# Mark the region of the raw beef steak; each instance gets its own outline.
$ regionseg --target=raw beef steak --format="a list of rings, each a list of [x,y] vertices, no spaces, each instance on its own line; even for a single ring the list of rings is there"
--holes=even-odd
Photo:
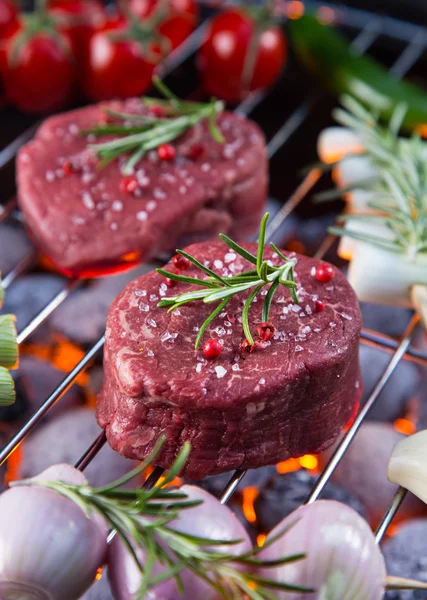
[[[143,459],[162,434],[168,439],[157,464],[168,468],[185,440],[191,441],[192,451],[183,475],[189,479],[196,479],[236,468],[253,468],[310,453],[320,452],[332,443],[348,422],[361,393],[358,347],[361,319],[358,303],[354,292],[341,272],[334,268],[333,280],[324,284],[316,278],[317,260],[298,255],[295,274],[299,289],[300,305],[292,303],[288,289],[280,286],[273,301],[269,320],[276,326],[274,339],[249,354],[241,349],[243,335],[241,321],[242,305],[247,293],[234,296],[223,313],[211,323],[198,351],[193,350],[198,329],[213,308],[199,301],[190,303],[170,313],[157,306],[160,298],[194,289],[194,285],[179,283],[170,290],[161,275],[155,272],[144,275],[127,286],[111,306],[108,319],[104,360],[104,385],[98,401],[97,416],[112,447],[127,457]],[[221,242],[206,242],[190,246],[186,251],[224,276],[248,270],[252,266]],[[223,343],[223,351],[216,360],[204,359],[202,343],[210,338],[219,338]],[[261,320],[262,296],[251,306],[249,319],[254,333]],[[264,258],[270,258],[275,266],[284,263],[270,248],[266,248]],[[184,274],[191,276],[199,275],[200,271],[191,267]],[[325,304],[324,310],[316,312],[317,298]],[[255,244],[246,244],[246,249],[256,252]]]
[[[97,274],[140,262],[162,250],[174,249],[178,245],[211,237],[220,232],[230,232],[232,236],[248,235],[256,231],[265,202],[268,179],[268,167],[263,134],[255,124],[240,116],[226,112],[218,116],[217,123],[225,139],[225,144],[217,143],[211,136],[206,122],[199,123],[175,142],[176,155],[174,160],[161,160],[156,150],[150,151],[137,165],[129,187],[125,185],[122,169],[127,156],[123,156],[100,169],[94,150],[88,150],[88,143],[96,141],[93,137],[82,135],[82,131],[105,122],[105,107],[133,114],[146,110],[138,99],[91,106],[49,118],[41,126],[34,140],[20,150],[17,163],[18,200],[28,226],[36,243],[55,265],[68,274]]]

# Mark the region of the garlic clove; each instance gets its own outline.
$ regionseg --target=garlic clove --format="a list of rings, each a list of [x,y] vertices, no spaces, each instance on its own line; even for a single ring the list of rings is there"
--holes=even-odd
[[[322,131],[319,136],[317,146],[318,155],[323,162],[328,164],[336,162],[340,160],[345,156],[349,154],[358,154],[363,153],[364,149],[361,143],[360,137],[349,128],[334,126],[336,127],[330,127]]]
[[[346,156],[333,168],[333,179],[337,186],[341,188],[346,188],[350,186],[354,186],[361,185],[365,182],[373,179],[378,175],[378,171],[372,164],[369,158],[362,156]]]
[[[411,492],[427,504],[427,430],[423,430],[398,442],[394,448],[389,462],[388,471],[388,477],[389,481],[403,487]]]
[[[419,316],[425,329],[427,330],[427,286],[416,284],[411,289],[411,297],[413,305]]]
[[[419,253],[414,263],[406,255],[390,251],[368,243],[358,241],[355,245],[351,262],[349,266],[348,277],[350,283],[355,290],[360,300],[365,302],[406,307],[412,307],[410,292],[413,285],[418,284],[427,285],[427,255]],[[387,230],[381,231],[381,236],[387,239]],[[366,222],[364,232],[368,231]]]
[[[88,518],[77,504],[52,490],[36,485],[32,486],[30,480],[8,490],[0,495],[0,599],[5,600],[20,598],[27,600],[76,600],[91,586],[98,569],[104,562],[107,549],[108,525],[98,514],[92,514]],[[86,478],[70,465],[58,465],[45,470],[38,478],[52,481],[61,480],[77,484],[86,483]]]

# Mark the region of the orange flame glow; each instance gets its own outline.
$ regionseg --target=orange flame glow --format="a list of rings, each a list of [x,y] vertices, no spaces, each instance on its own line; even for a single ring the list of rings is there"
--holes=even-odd
[[[251,523],[255,523],[257,519],[255,510],[254,503],[259,493],[258,489],[254,487],[246,487],[243,491],[243,507],[242,507],[245,518]]]
[[[305,9],[304,5],[301,1],[297,0],[290,0],[292,1],[288,2],[286,8],[287,12],[287,16],[291,19],[297,19],[301,18],[304,14]]]
[[[267,535],[262,533],[257,536],[257,544],[259,547],[263,547],[265,543],[267,536]]]
[[[416,432],[416,427],[414,423],[408,419],[404,418],[398,418],[394,423],[394,427],[397,431],[406,435],[410,435]]]

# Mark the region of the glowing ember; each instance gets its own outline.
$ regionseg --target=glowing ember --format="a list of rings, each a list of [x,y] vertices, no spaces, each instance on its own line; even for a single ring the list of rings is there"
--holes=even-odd
[[[267,535],[262,533],[257,536],[257,545],[262,548],[265,543],[267,536]]]
[[[408,419],[404,418],[398,418],[394,423],[394,427],[397,431],[406,435],[410,435],[416,432],[416,427],[414,423]]]
[[[290,19],[297,19],[301,18],[304,14],[304,5],[301,1],[297,0],[291,0],[287,5],[287,14]]]
[[[242,507],[245,518],[251,523],[255,523],[257,518],[254,506],[254,503],[259,493],[258,489],[254,487],[246,487],[243,491],[243,507]]]
[[[299,462],[301,466],[309,470],[313,470],[317,468],[318,464],[318,460],[315,456],[311,455],[305,455],[299,459]]]

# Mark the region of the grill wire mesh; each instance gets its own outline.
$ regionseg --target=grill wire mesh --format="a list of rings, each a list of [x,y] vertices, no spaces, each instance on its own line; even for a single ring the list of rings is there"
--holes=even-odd
[[[427,45],[427,30],[419,26],[398,22],[387,17],[372,15],[359,10],[338,7],[330,3],[323,3],[332,10],[339,23],[349,27],[357,34],[352,43],[353,51],[363,54],[382,36],[399,41],[403,46],[403,50],[389,70],[397,77],[403,77],[417,62]],[[414,313],[399,342],[380,332],[363,329],[360,341],[392,354],[391,359],[383,372],[378,374],[378,381],[366,402],[318,479],[305,503],[314,502],[319,496],[357,433],[365,418],[402,360],[414,360],[423,367],[427,366],[427,355],[411,346],[411,342],[419,324],[418,316]],[[0,465],[4,463],[24,439],[73,384],[79,375],[101,352],[105,337],[101,337],[35,412],[0,452]],[[272,159],[279,150],[291,142],[316,107],[321,98],[318,92],[306,97],[271,136],[267,146],[268,155]],[[278,233],[284,221],[309,193],[321,177],[320,171],[314,168],[306,176],[273,217],[267,231],[268,240]],[[69,279],[64,286],[18,334],[18,343],[23,343],[63,301],[85,282],[78,279]],[[160,73],[161,77],[169,76],[184,63],[199,47],[205,27],[203,23],[164,63]],[[36,123],[0,151],[0,169],[6,167],[14,158],[20,147],[33,137],[38,125]],[[2,285],[6,289],[37,262],[37,253],[32,249],[3,279]],[[376,531],[376,542],[381,541],[406,494],[405,490],[399,489]],[[266,100],[271,92],[254,92],[235,109],[239,113],[248,117]],[[76,464],[77,469],[84,470],[107,441],[102,432]],[[221,503],[227,503],[245,475],[245,471],[237,470],[232,476],[220,497]],[[13,198],[1,208],[0,222],[9,220],[20,221],[21,217]],[[321,259],[334,243],[334,237],[328,235],[313,256]],[[146,488],[154,485],[162,473],[162,469],[156,468],[145,482]]]

